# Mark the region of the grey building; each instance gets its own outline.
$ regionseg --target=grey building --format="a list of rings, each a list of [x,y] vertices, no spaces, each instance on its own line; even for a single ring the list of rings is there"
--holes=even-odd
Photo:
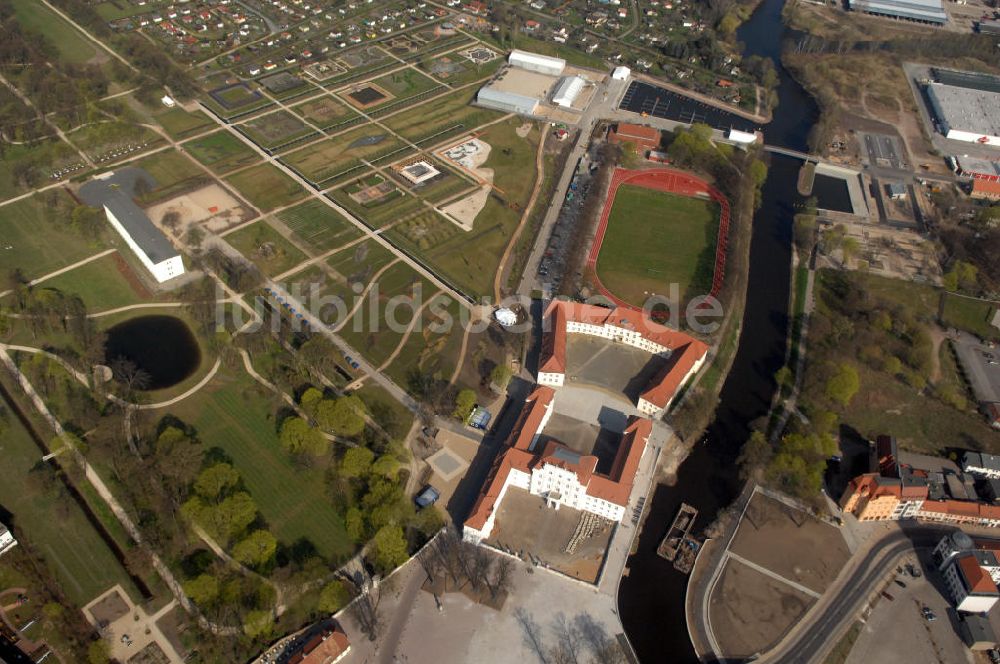
[[[849,0],[849,8],[854,11],[900,19],[908,20],[938,25],[942,25],[948,22],[948,17],[942,5],[941,0]]]
[[[522,115],[534,115],[538,102],[536,98],[500,90],[487,86],[480,89],[477,95],[477,104],[485,108]]]

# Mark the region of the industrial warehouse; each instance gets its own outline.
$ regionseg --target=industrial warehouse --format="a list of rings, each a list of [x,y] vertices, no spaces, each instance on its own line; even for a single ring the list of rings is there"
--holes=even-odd
[[[485,108],[548,120],[574,124],[579,120],[579,116],[591,101],[597,86],[605,77],[602,73],[569,66],[564,59],[515,50],[509,56],[507,66],[501,69],[493,79],[479,90],[475,103]]]
[[[938,131],[948,139],[1000,147],[1000,79],[990,75],[967,72],[932,69],[933,80],[926,82],[926,96]]]
[[[935,25],[943,25],[948,22],[948,16],[943,7],[941,0],[850,0],[849,5],[851,10],[874,15],[919,22]]]

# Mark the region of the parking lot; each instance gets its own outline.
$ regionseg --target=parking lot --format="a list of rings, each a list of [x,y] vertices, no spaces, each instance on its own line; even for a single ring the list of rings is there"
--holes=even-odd
[[[910,167],[905,157],[905,153],[900,145],[898,137],[883,134],[871,133],[859,133],[871,163],[876,166],[897,169],[909,169]]]
[[[537,275],[550,284],[552,289],[556,289],[565,277],[566,263],[575,234],[580,231],[579,226],[583,204],[590,191],[594,173],[590,169],[591,162],[588,156],[584,156],[573,178],[549,237],[545,252],[537,268]]]
[[[905,587],[891,580],[876,603],[861,630],[845,664],[865,664],[875,661],[903,661],[909,664],[956,664],[976,661],[956,632],[956,615],[948,601],[928,576],[929,563],[924,563],[922,577],[913,578],[904,570],[895,576]],[[926,620],[921,612],[924,606],[929,607],[935,620]],[[901,565],[917,563],[915,555],[901,561]]]
[[[1000,351],[983,343],[974,335],[959,331],[951,331],[948,336],[953,340],[959,360],[978,402],[993,402],[1000,401]]]

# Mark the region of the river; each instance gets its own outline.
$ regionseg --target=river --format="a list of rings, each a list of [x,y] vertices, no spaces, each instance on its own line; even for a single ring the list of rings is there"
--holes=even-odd
[[[749,436],[751,422],[767,415],[776,385],[773,377],[784,361],[787,334],[792,225],[795,203],[799,201],[796,186],[799,161],[775,155],[771,160],[768,178],[763,188],[762,205],[753,218],[747,298],[740,343],[732,368],[723,388],[715,420],[680,467],[676,486],[657,485],[650,503],[648,517],[635,554],[628,559],[629,576],[622,579],[619,596],[620,618],[642,664],[698,662],[686,628],[685,607],[686,576],[675,571],[670,563],[657,557],[654,551],[682,501],[699,508],[698,529],[710,523],[718,512],[732,502],[739,489],[736,462],[740,449]],[[807,152],[807,136],[819,113],[814,101],[780,64],[781,43],[787,32],[780,15],[785,0],[765,0],[738,32],[738,39],[745,44],[745,54],[772,58],[779,76],[778,101],[772,122],[764,128],[765,143]]]

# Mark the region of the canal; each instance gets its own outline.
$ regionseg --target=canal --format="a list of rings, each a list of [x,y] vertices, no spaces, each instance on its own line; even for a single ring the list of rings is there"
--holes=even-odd
[[[743,444],[749,436],[751,423],[767,414],[776,385],[773,377],[784,361],[787,334],[792,228],[795,204],[800,200],[796,187],[799,160],[773,155],[760,206],[753,220],[747,299],[740,343],[731,371],[723,387],[714,422],[680,467],[676,486],[658,485],[651,499],[645,527],[639,539],[637,552],[628,560],[629,576],[622,579],[619,597],[620,618],[642,664],[698,662],[687,632],[684,595],[688,578],[673,569],[672,564],[657,557],[654,551],[682,501],[699,508],[698,527],[702,528],[713,521],[717,513],[733,501],[739,489],[736,460]],[[781,16],[784,0],[765,0],[738,32],[738,39],[745,44],[744,54],[772,58],[779,76],[778,101],[772,122],[763,128],[766,143],[808,153],[807,136],[819,113],[814,101],[780,64],[780,51],[786,32]]]

